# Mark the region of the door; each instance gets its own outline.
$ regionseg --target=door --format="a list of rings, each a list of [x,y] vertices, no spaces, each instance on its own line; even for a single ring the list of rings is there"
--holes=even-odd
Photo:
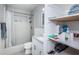
[[[24,16],[14,16],[13,27],[13,43],[15,43],[15,45],[22,44],[30,41],[30,26],[29,19],[28,19]]]

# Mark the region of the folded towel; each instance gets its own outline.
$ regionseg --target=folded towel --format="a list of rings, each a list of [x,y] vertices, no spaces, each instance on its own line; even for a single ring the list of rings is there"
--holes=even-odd
[[[71,7],[69,12],[67,13],[70,15],[74,14],[79,13],[79,4],[76,4]]]

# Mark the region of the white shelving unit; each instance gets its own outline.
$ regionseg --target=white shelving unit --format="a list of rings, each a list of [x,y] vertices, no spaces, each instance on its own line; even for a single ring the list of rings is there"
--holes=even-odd
[[[74,14],[76,15],[69,15],[58,17],[52,19],[51,17],[50,20],[50,21],[59,22],[68,22],[75,21],[79,21],[79,14]]]
[[[51,18],[50,21],[54,23],[54,22],[58,23],[62,22],[60,23],[69,22],[79,21],[79,14],[74,14],[76,15],[70,15],[59,17],[55,18]],[[56,40],[52,38],[51,39],[51,40],[61,43],[62,43],[71,47],[79,50],[79,39],[76,40],[74,39],[70,41],[63,41],[63,39]]]
[[[69,15],[67,15],[69,10],[70,10],[71,6],[74,6],[72,5],[66,5],[62,4],[62,5],[57,4],[59,5],[55,4],[49,4],[51,5],[47,4],[49,5],[45,5],[45,21],[44,30],[45,28],[44,32],[45,30],[44,36],[44,40],[45,38],[44,43],[44,54],[48,54],[48,52],[52,51],[54,49],[55,45],[56,42],[58,42],[62,43],[71,47],[75,48],[76,51],[78,49],[79,51],[79,46],[78,48],[79,44],[79,42],[78,44],[79,40],[67,41],[60,40],[56,40],[51,38],[51,39],[52,40],[48,39],[48,35],[53,34],[57,35],[57,34],[59,30],[58,28],[57,30],[57,25],[60,25],[58,26],[65,24],[63,23],[67,23],[67,24],[70,28],[70,30],[74,32],[78,32],[79,34],[79,26],[78,28],[79,24],[79,14]],[[71,52],[72,52],[70,48],[69,50]],[[57,41],[55,42],[53,41]]]

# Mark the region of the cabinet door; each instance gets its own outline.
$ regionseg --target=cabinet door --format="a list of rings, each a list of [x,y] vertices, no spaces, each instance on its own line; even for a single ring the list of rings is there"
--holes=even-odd
[[[33,39],[32,42],[33,42],[32,49],[32,54],[35,55],[42,55],[43,53],[43,46],[37,39]]]
[[[38,50],[39,46],[37,41],[34,37],[32,40],[33,44],[32,45],[32,54],[35,55],[39,55],[39,48]]]
[[[39,42],[38,44],[39,48],[38,46],[39,54],[39,55],[43,55],[43,43],[38,41]]]
[[[32,50],[32,54],[35,55],[42,55],[43,54],[43,50],[39,49],[39,46],[35,44],[34,43]]]

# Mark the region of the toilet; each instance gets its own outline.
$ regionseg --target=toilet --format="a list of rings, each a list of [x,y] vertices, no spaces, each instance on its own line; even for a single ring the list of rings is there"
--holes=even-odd
[[[26,56],[27,55],[32,54],[32,42],[28,42],[24,44],[24,48]]]

